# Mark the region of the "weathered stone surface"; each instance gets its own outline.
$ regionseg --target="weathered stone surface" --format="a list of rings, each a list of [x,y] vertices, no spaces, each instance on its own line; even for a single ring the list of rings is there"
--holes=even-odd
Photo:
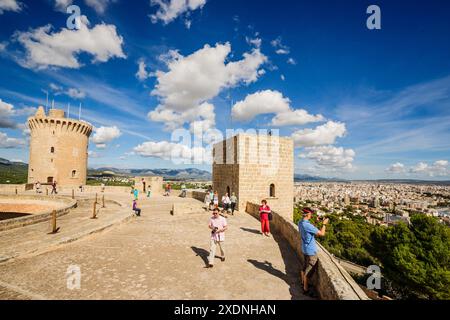
[[[0,299],[19,299],[23,297],[30,299],[173,299],[210,300],[214,299],[233,300],[269,300],[311,299],[302,295],[298,276],[299,262],[294,253],[286,242],[276,235],[276,239],[263,237],[259,232],[259,223],[248,214],[238,213],[228,219],[229,227],[226,236],[226,262],[221,262],[218,258],[214,269],[205,269],[205,260],[209,250],[210,231],[207,226],[211,214],[202,210],[196,213],[173,215],[167,214],[174,203],[181,205],[192,203],[193,199],[173,197],[156,197],[141,200],[142,216],[134,218],[116,228],[84,238],[80,241],[57,247],[42,254],[14,260],[0,265]],[[81,270],[81,288],[77,290],[68,290],[67,285],[67,268],[71,265],[78,265]]]
[[[270,207],[289,219],[293,214],[294,159],[294,149],[293,140],[290,138],[261,135],[240,134],[215,145],[213,149],[213,188],[219,192],[219,199],[228,191],[235,192],[238,199],[238,210],[245,210],[246,202],[260,203],[262,199],[267,199]],[[269,192],[273,184],[273,195]]]
[[[86,184],[88,151],[89,136],[92,132],[93,128],[89,123],[72,119],[65,118],[64,111],[55,109],[50,110],[49,115],[46,117],[43,107],[39,107],[36,115],[28,119],[28,126],[30,130],[30,153],[28,173],[28,183],[35,183],[39,181],[41,184],[53,181],[55,181],[60,185],[68,185],[77,186]]]

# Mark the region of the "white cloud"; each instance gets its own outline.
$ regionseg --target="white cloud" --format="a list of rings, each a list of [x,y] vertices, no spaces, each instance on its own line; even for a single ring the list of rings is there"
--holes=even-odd
[[[8,128],[12,129],[20,127],[19,126],[15,121],[11,120],[11,117],[23,116],[27,116],[33,114],[36,110],[36,108],[32,107],[26,107],[19,109],[15,109],[13,105],[4,101],[0,98],[0,128]]]
[[[262,39],[261,38],[257,38],[251,39],[253,38],[246,37],[246,42],[250,45],[252,45],[256,48],[260,48],[262,43]]]
[[[296,146],[303,146],[307,147],[323,145],[330,145],[334,144],[336,139],[339,138],[344,137],[346,133],[346,127],[344,123],[329,121],[324,124],[313,129],[305,129],[299,130],[293,133],[292,137]]]
[[[290,51],[285,49],[280,49],[276,50],[276,53],[280,55],[286,55],[290,53]]]
[[[88,153],[89,158],[99,158],[99,154],[97,152],[89,150]]]
[[[281,37],[279,37],[276,39],[271,41],[271,45],[277,50],[275,52],[280,55],[286,55],[290,53],[290,48],[282,43]]]
[[[73,0],[55,0],[55,2],[54,6],[56,10],[61,12],[66,13],[67,7],[68,7],[73,4]]]
[[[181,112],[177,112],[160,106],[153,111],[149,112],[149,119],[156,122],[161,122],[165,124],[165,128],[167,131],[171,131],[177,128],[181,127],[186,123],[190,123],[192,129],[194,125],[197,125],[201,123],[204,130],[212,129],[215,125],[215,118],[214,105],[206,102],[195,108],[192,108],[186,111]]]
[[[151,6],[159,6],[158,11],[154,14],[150,15],[152,23],[157,23],[160,19],[165,26],[174,20],[179,16],[190,11],[194,11],[202,8],[206,4],[206,0],[151,0]]]
[[[120,130],[115,126],[111,127],[100,127],[95,129],[95,132],[92,138],[92,143],[96,144],[97,148],[102,149],[106,148],[106,144],[121,136],[122,134]]]
[[[276,91],[268,90],[264,90],[251,94],[247,95],[245,99],[236,103],[232,108],[232,116],[234,120],[243,121],[249,121],[258,115],[265,114],[287,112],[290,110],[290,99],[283,97],[282,93]]]
[[[13,105],[5,102],[0,99],[0,128],[15,128],[16,126],[15,122],[14,122],[9,118],[14,115],[14,109]]]
[[[52,83],[51,82],[49,86],[55,96],[62,95],[66,95],[74,99],[83,99],[86,97],[86,93],[84,91],[74,88],[65,89],[62,86]]]
[[[421,162],[419,163],[415,166],[409,169],[409,172],[415,174],[422,174],[427,175],[431,177],[438,176],[445,176],[450,174],[449,162],[446,160],[439,160],[432,163],[434,164],[428,165],[427,163]]]
[[[18,12],[22,10],[23,4],[16,0],[0,0],[0,15],[4,13],[5,11],[9,11]]]
[[[287,63],[292,65],[296,65],[297,63],[293,58],[289,58],[287,61]]]
[[[149,113],[149,117],[152,121],[165,122],[180,116],[176,123],[199,120],[192,116],[199,117],[205,110],[200,110],[202,104],[217,96],[223,89],[235,86],[242,83],[247,84],[254,82],[261,76],[260,67],[267,61],[267,57],[261,53],[259,49],[254,49],[250,52],[243,55],[243,59],[237,61],[227,62],[227,58],[231,51],[231,47],[229,43],[217,44],[213,47],[206,45],[201,49],[186,57],[173,50],[162,56],[161,60],[165,62],[168,68],[168,72],[156,71],[157,84],[151,94],[158,97],[161,103],[155,110]],[[208,116],[202,116],[203,120],[210,120],[213,116],[208,112]]]
[[[290,100],[282,95],[279,91],[267,90],[261,91],[246,96],[246,98],[242,101],[237,102],[232,108],[232,116],[234,120],[246,122],[251,120],[258,115],[263,114],[275,114],[271,124],[273,126],[281,126],[302,125],[313,122],[317,122],[325,120],[322,115],[310,115],[306,110],[300,109],[292,109]]]
[[[306,110],[302,109],[297,109],[295,110],[291,110],[277,114],[272,120],[272,126],[279,126],[277,127],[286,126],[297,126],[304,125],[309,123],[318,122],[324,121],[324,117],[320,114],[316,115],[310,115]]]
[[[86,5],[90,6],[92,8],[99,14],[103,14],[111,3],[116,2],[116,0],[85,0]]]
[[[345,149],[341,147],[327,146],[319,146],[317,147],[310,147],[305,149],[306,154],[301,154],[300,157],[309,159],[315,161],[318,166],[328,168],[340,169],[344,169],[349,170],[353,168],[352,164],[355,156],[355,152],[351,149]]]
[[[165,141],[156,142],[150,141],[137,146],[133,150],[135,153],[144,157],[149,157],[158,158],[166,160],[171,160],[175,162],[179,161],[183,161],[187,163],[193,163],[199,164],[206,163],[211,160],[211,157],[207,151],[203,148],[191,148],[187,146],[182,144]]]
[[[85,4],[93,9],[99,14],[103,14],[106,10],[109,4],[110,4],[117,1],[115,0],[84,0]],[[74,0],[55,0],[55,4],[54,5],[56,10],[62,12],[66,13],[67,7],[68,7],[73,4]]]
[[[89,28],[89,23],[86,17],[82,16],[81,28],[78,30],[69,30],[64,28],[59,32],[52,32],[52,26],[49,25],[25,32],[16,32],[14,36],[15,40],[22,44],[25,50],[25,57],[18,60],[21,65],[28,68],[44,69],[50,67],[80,68],[82,65],[78,59],[78,55],[82,53],[87,53],[93,56],[92,63],[106,62],[110,59],[115,57],[120,58],[127,58],[122,50],[123,38],[117,34],[116,27],[113,25],[99,24],[92,28]]]
[[[8,148],[6,149],[13,148],[18,148],[22,147],[26,143],[24,139],[11,138],[7,136],[8,135],[0,131],[0,148]]]
[[[397,162],[398,163],[393,164],[390,166],[385,170],[386,172],[395,174],[404,173],[405,171],[405,165],[401,163]]]
[[[143,81],[149,78],[150,77],[150,73],[146,71],[146,66],[147,68],[145,61],[142,59],[141,58],[138,62],[138,70],[136,74],[136,77],[141,81]]]
[[[69,88],[67,92],[67,95],[74,99],[83,99],[87,96],[86,95],[83,91],[73,88]]]
[[[285,81],[285,76],[282,74],[280,77],[282,81]]]

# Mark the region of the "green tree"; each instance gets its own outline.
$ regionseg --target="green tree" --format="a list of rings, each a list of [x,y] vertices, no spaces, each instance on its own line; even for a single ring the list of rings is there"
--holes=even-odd
[[[411,224],[400,223],[390,228],[383,229],[379,228],[372,233],[369,250],[381,263],[384,276],[391,281],[404,298],[450,299],[450,229],[440,223],[434,218],[423,215],[413,215],[411,219]]]

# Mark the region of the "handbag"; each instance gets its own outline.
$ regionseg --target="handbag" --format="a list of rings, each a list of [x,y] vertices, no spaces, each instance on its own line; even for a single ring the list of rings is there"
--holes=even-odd
[[[268,217],[269,221],[272,221],[273,220],[273,216],[272,212],[269,212]]]

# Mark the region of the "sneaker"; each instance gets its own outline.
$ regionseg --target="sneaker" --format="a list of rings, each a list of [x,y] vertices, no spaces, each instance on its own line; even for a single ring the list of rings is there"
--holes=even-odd
[[[221,260],[223,263],[225,261],[225,257],[222,257]]]
[[[208,264],[207,268],[213,268],[214,266],[215,265],[209,264]]]

